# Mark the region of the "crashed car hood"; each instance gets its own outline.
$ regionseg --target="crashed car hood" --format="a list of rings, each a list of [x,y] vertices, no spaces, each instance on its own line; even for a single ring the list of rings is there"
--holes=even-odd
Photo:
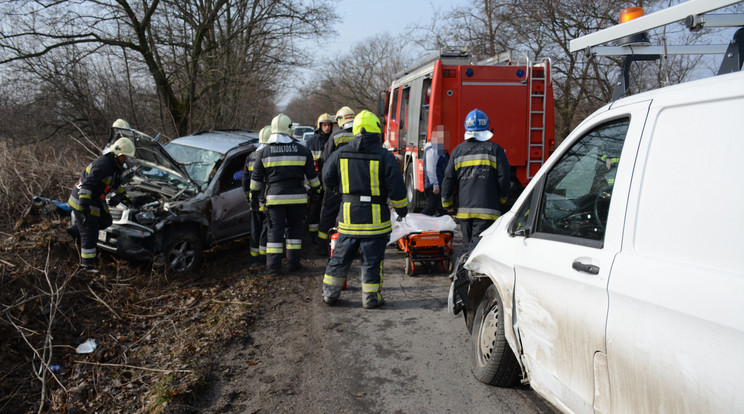
[[[149,136],[139,131],[133,129],[119,128],[112,128],[112,132],[104,153],[108,151],[110,144],[121,137],[126,137],[133,141],[136,148],[134,158],[137,164],[153,167],[167,172],[183,179],[188,182],[196,188],[200,188],[199,184],[190,177],[186,169],[174,159],[160,143]]]

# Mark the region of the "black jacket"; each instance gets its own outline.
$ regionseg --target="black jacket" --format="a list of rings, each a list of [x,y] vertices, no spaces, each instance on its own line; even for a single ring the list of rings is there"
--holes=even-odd
[[[323,150],[322,156],[323,162],[327,161],[330,157],[332,153],[341,147],[349,143],[354,137],[351,127],[347,129],[340,129],[332,133],[327,141]]]
[[[494,220],[500,216],[510,188],[510,167],[504,149],[497,144],[490,141],[480,141],[473,139],[469,139],[458,145],[453,151],[447,165],[441,189],[442,203],[443,207],[448,208],[453,207],[456,193],[458,198],[457,218]]]
[[[323,160],[322,155],[326,144],[331,134],[323,134],[320,130],[316,130],[315,134],[306,140],[305,145],[311,153],[315,164],[315,168],[318,175],[322,175]]]
[[[392,153],[381,147],[379,134],[360,134],[343,147],[333,153],[326,162],[323,171],[323,180],[327,187],[336,187],[342,198],[342,203],[338,217],[338,232],[354,237],[379,237],[391,232],[390,212],[387,203],[388,197],[396,209],[407,207],[408,201],[404,181],[396,160]]]
[[[103,155],[90,163],[82,173],[77,183],[73,188],[67,203],[74,209],[80,211],[84,211],[88,210],[92,216],[100,217],[109,211],[108,206],[105,201],[105,197],[109,192],[113,191],[122,196],[128,198],[124,188],[120,188],[123,168],[116,159],[116,155],[110,152]]]
[[[307,179],[311,188],[319,189],[320,183],[315,170],[311,154],[308,149],[296,142],[283,144],[279,143],[268,144],[258,152],[251,177],[250,187],[251,197],[260,197],[265,184],[265,194],[266,206],[293,204],[307,204],[307,193],[304,186],[305,179]]]

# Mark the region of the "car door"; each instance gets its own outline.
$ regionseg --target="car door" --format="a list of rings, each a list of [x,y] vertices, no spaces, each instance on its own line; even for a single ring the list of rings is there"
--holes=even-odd
[[[212,229],[215,241],[219,241],[239,237],[250,233],[250,209],[245,197],[245,193],[242,187],[242,172],[244,164],[249,152],[244,152],[228,159],[213,179],[217,180],[212,198]]]
[[[532,387],[558,404],[576,412],[592,412],[595,405],[602,403],[601,399],[595,402],[595,392],[607,397],[606,370],[605,323],[608,309],[607,284],[614,257],[620,249],[628,189],[636,152],[648,109],[648,101],[607,111],[579,127],[568,139],[570,144],[562,146],[557,161],[548,164],[528,196],[518,210],[512,225],[515,281],[514,296],[517,332],[522,349],[522,360],[528,372]],[[602,380],[595,382],[595,372]]]

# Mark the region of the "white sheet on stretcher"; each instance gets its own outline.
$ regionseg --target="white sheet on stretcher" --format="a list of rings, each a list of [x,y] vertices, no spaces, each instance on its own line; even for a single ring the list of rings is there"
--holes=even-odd
[[[455,231],[457,226],[453,219],[447,215],[439,217],[435,217],[417,213],[409,213],[401,222],[397,221],[398,216],[393,210],[391,214],[392,230],[388,244],[396,243],[398,239],[413,232],[432,231]]]

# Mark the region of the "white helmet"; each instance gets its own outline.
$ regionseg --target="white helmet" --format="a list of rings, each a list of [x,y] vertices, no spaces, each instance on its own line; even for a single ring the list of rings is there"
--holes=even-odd
[[[336,118],[338,125],[342,128],[348,123],[353,123],[356,114],[352,109],[347,106],[344,106],[338,110],[336,114]]]
[[[266,144],[271,134],[271,129],[273,129],[269,126],[265,126],[260,130],[259,135],[259,143],[262,144]]]
[[[117,119],[112,125],[113,128],[118,128],[131,129],[131,128],[128,122],[122,119]]]
[[[135,147],[132,141],[128,138],[120,138],[112,144],[110,148],[113,153],[117,156],[124,155],[128,157],[133,157],[135,153]]]
[[[271,127],[271,134],[281,134],[289,136],[291,135],[291,119],[287,116],[283,114],[279,114],[272,120]]]

